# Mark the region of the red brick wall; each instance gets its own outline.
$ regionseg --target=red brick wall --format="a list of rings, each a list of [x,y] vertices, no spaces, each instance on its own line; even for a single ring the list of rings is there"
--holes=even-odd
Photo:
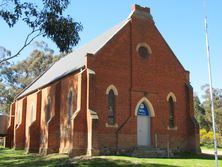
[[[60,88],[58,87],[59,83],[57,82],[53,84],[52,84],[49,86],[43,89],[42,89],[41,108],[41,122],[40,141],[40,153],[45,154],[53,152],[58,152],[59,144],[59,140],[60,124],[58,124],[60,115],[58,112],[55,112],[56,108],[55,99],[60,97]],[[48,97],[50,100],[50,115],[49,120],[46,120],[46,113],[48,109]],[[56,94],[59,93],[59,95]]]
[[[99,147],[106,147],[110,146],[114,147],[116,142],[115,137],[116,139],[115,131],[116,133],[117,128],[111,128],[113,127],[106,128],[105,126],[107,122],[107,99],[106,90],[108,86],[112,84],[116,86],[119,94],[116,98],[116,121],[119,126],[124,122],[129,114],[130,104],[129,99],[124,97],[129,97],[130,93],[129,91],[130,85],[130,73],[129,75],[130,67],[130,60],[129,58],[130,54],[129,23],[125,28],[118,33],[111,41],[109,41],[107,45],[102,48],[96,56],[89,56],[87,62],[88,68],[92,69],[96,73],[94,77],[94,97],[90,99],[92,105],[91,109],[97,112],[99,119],[96,126],[98,134],[98,139]]]
[[[15,102],[13,102],[10,107],[10,113],[9,124],[7,132],[8,134],[6,137],[6,142],[5,146],[9,148],[12,148],[14,145],[14,128],[15,112]]]
[[[52,90],[55,90],[54,95],[55,95],[54,100],[54,105],[53,104],[52,109],[54,113],[54,115],[51,120],[49,124],[48,125],[48,147],[49,151],[47,152],[59,152],[60,140],[60,123],[59,125],[60,119],[60,96],[62,89],[61,91],[61,86],[60,82],[58,82],[54,85],[55,87],[56,88]],[[54,107],[54,110],[53,108]]]
[[[24,149],[25,145],[25,134],[26,118],[26,112],[27,100],[28,99],[25,98],[21,99],[17,101],[16,100],[15,111],[15,127],[14,134],[15,132],[14,137],[15,135],[14,141],[14,145],[15,149]],[[20,118],[18,118],[19,116],[20,115]],[[19,113],[20,111],[20,114]]]
[[[39,152],[40,142],[40,129],[41,105],[41,91],[37,91],[39,92],[36,92],[27,96],[27,103],[26,122],[26,140],[25,147],[28,152]]]
[[[61,152],[68,152],[73,155],[85,154],[87,146],[90,149],[89,135],[92,131],[92,149],[93,153],[103,152],[105,148],[111,148],[116,149],[117,145],[120,148],[133,147],[137,146],[137,118],[135,110],[136,106],[140,99],[146,97],[151,103],[154,109],[155,116],[151,118],[151,145],[161,147],[169,146],[175,149],[191,149],[198,144],[192,145],[192,141],[198,141],[196,135],[198,130],[191,118],[193,115],[192,96],[192,89],[188,89],[186,85],[189,84],[189,74],[181,65],[155,26],[154,22],[149,19],[141,19],[134,17],[95,55],[88,54],[86,58],[86,67],[94,71],[95,75],[87,75],[87,70],[71,74],[37,92],[31,94],[27,96],[26,124],[25,132],[26,140],[25,146],[30,151],[40,149],[40,153]],[[116,97],[116,125],[111,127],[107,127],[107,112],[108,106],[106,91],[107,87],[112,84],[117,88],[118,94]],[[175,124],[176,128],[173,130],[168,128],[169,116],[167,96],[172,91],[176,97],[175,108]],[[70,127],[68,127],[68,111],[67,99],[69,91],[72,87],[74,94],[73,112],[76,112],[76,116],[72,118]],[[149,45],[153,53],[146,59],[140,57],[136,49],[139,43],[145,43]],[[45,112],[48,96],[51,97],[52,106],[51,110],[52,118],[47,124],[45,121]],[[98,115],[99,119],[92,120],[88,109],[95,111]],[[32,103],[34,108],[33,121],[30,122]]]
[[[75,154],[75,149],[78,153],[79,149],[83,150],[86,149],[86,119],[86,111],[85,104],[86,106],[85,96],[84,92],[85,92],[84,86],[85,84],[86,83],[82,82],[82,87],[83,87],[82,91],[81,104],[81,109],[75,118],[71,120],[71,125],[69,128],[68,123],[68,103],[67,99],[70,89],[73,89],[74,94],[73,105],[73,113],[77,111],[78,109],[77,102],[78,90],[80,85],[78,85],[78,80],[81,74],[77,73],[78,74],[73,74],[61,80],[61,86],[62,92],[61,90],[60,105],[60,137],[60,152],[72,152],[72,154]]]
[[[79,83],[78,86],[78,91],[80,91],[81,95],[80,97],[79,95],[80,105],[80,110],[79,112],[73,121],[73,136],[72,140],[73,144],[72,152],[71,150],[72,155],[77,155],[86,154],[87,140],[87,131],[86,112],[86,72],[81,73],[83,74],[77,74]],[[81,80],[81,82],[79,82],[80,78]],[[80,87],[81,85],[81,89]]]
[[[116,141],[116,134],[120,126],[122,125],[129,115],[131,115],[127,123],[119,131],[118,142],[119,146],[136,146],[137,144],[136,138],[137,128],[137,118],[135,115],[135,108],[138,102],[142,97],[146,97],[153,105],[155,116],[151,118],[151,140],[153,147],[155,144],[154,135],[167,135],[171,136],[170,142],[172,147],[176,148],[180,147],[184,148],[188,147],[186,141],[189,137],[188,132],[187,120],[190,120],[189,110],[187,110],[187,102],[185,84],[189,82],[188,74],[179,62],[155,26],[154,21],[133,18],[131,22],[130,22],[107,43],[96,55],[87,57],[87,66],[95,72],[93,89],[95,96],[91,99],[92,103],[92,107],[97,113],[99,117],[99,121],[97,123],[97,131],[99,147],[115,147]],[[116,121],[118,125],[118,128],[110,127],[106,127],[105,125],[107,121],[107,101],[106,88],[111,84],[115,85],[119,93],[116,99]],[[168,130],[168,124],[169,114],[168,109],[167,96],[171,91],[176,95],[175,112],[175,125],[178,130]],[[152,54],[146,59],[141,58],[137,53],[136,48],[139,43],[146,43],[152,48]],[[175,137],[181,138],[181,140],[174,140]],[[126,135],[128,142],[125,142]]]
[[[86,145],[87,135],[86,108],[86,74],[77,72],[66,77],[65,78],[50,85],[37,92],[35,92],[16,102],[17,109],[20,108],[26,115],[23,114],[23,122],[22,126],[24,131],[22,134],[22,127],[20,131],[15,130],[16,137],[15,143],[23,142],[27,151],[30,152],[40,152],[41,154],[45,154],[55,152],[69,152],[73,155],[86,154],[86,150],[87,144]],[[71,127],[69,129],[67,126],[67,100],[68,92],[72,88],[74,92],[73,112],[79,110],[75,118],[72,119]],[[48,96],[52,97],[51,98],[51,111],[52,115],[50,121],[47,123],[45,120],[45,113],[47,102]],[[80,92],[79,102],[79,106],[77,109],[77,97]],[[15,123],[17,123],[17,114],[16,116]],[[32,106],[33,108],[33,113],[31,114]],[[24,134],[24,138],[20,137]],[[78,87],[82,88],[80,91]]]

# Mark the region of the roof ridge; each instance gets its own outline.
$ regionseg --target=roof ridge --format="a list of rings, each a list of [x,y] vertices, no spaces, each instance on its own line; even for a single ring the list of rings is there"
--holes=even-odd
[[[64,57],[58,61],[56,62],[49,68],[39,76],[22,91],[14,98],[18,99],[30,93],[35,91],[40,88],[49,84],[69,74],[74,71],[79,69],[85,66],[85,56],[89,53],[93,54],[97,54],[99,50],[101,50],[124,26],[128,23],[130,19],[125,19],[105,32],[98,36],[94,39],[88,42],[84,45],[76,50],[68,54]]]

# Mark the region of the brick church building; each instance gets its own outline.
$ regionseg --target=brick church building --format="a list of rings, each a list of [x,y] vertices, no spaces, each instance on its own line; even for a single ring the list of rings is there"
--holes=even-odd
[[[194,117],[193,108],[193,90],[189,78],[189,72],[185,70],[172,51],[156,27],[149,8],[133,5],[131,14],[126,19],[84,46],[61,59],[52,66],[40,76],[19,94],[11,106],[11,115],[8,130],[9,134],[6,140],[6,146],[18,149],[24,149],[28,152],[37,152],[44,154],[57,152],[62,153],[68,153],[73,156],[78,155],[87,155],[110,154],[117,151],[121,153],[133,151],[136,147],[157,148],[167,148],[173,151],[199,151],[199,128]]]

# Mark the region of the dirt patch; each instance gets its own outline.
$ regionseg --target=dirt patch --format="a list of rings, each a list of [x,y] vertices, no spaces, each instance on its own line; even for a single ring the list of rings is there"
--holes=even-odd
[[[205,154],[215,155],[214,154],[214,150],[208,150],[202,149],[202,153]],[[222,150],[219,150],[218,153],[218,155],[222,156]]]

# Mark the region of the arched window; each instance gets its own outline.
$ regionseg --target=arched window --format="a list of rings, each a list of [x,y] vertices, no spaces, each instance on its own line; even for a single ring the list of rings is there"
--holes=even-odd
[[[115,99],[116,101],[115,96],[115,94],[113,90],[111,88],[108,94],[108,124],[110,125],[114,125],[115,123]]]
[[[48,96],[47,103],[45,110],[45,121],[48,122],[50,120],[51,116],[51,98],[49,97]]]
[[[146,104],[143,102],[139,105],[139,107],[137,112],[137,116],[149,116],[150,118],[150,113],[148,108]]]
[[[73,90],[71,89],[68,94],[67,101],[67,107],[68,105],[67,112],[68,124],[70,127],[71,123],[71,119],[73,112]]]
[[[34,104],[32,104],[31,106],[30,119],[31,124],[34,120]]]
[[[172,97],[169,97],[168,103],[169,117],[169,128],[174,128],[175,124],[174,119],[174,109],[175,105],[174,107],[174,101]]]
[[[21,110],[20,107],[17,113],[18,114],[17,117],[17,123],[20,124],[21,122]]]
[[[148,115],[147,116],[149,115],[151,117],[155,117],[155,114],[153,106],[151,102],[145,97],[143,97],[143,98],[139,100],[136,106],[135,111],[135,116],[142,115],[146,113],[146,111]],[[140,109],[142,113],[138,113],[138,112]]]

